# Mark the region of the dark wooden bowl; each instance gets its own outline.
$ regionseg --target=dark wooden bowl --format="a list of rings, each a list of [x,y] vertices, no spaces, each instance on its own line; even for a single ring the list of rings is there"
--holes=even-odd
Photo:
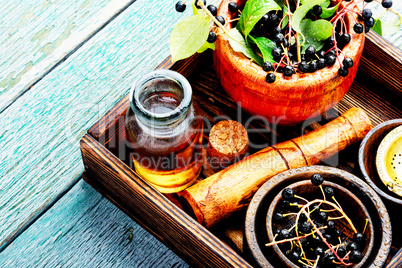
[[[351,220],[358,232],[362,233],[367,219],[369,223],[364,233],[366,240],[365,248],[361,250],[364,256],[361,262],[350,267],[357,268],[362,267],[369,257],[373,248],[374,238],[374,230],[369,212],[362,202],[350,191],[336,183],[324,181],[323,187],[328,186],[332,187],[335,191],[335,198],[345,213]],[[266,225],[269,241],[270,242],[274,241],[274,230],[278,229],[289,228],[295,224],[295,217],[286,217],[284,221],[280,223],[274,221],[273,216],[274,212],[281,211],[279,207],[279,203],[282,198],[282,191],[280,191],[274,198],[269,207],[267,215]],[[323,198],[322,193],[319,187],[312,185],[311,180],[303,180],[287,186],[287,188],[293,189],[296,194],[310,201]],[[354,233],[346,219],[336,220],[337,228],[342,231],[347,241],[352,241]],[[277,244],[272,246],[279,257],[287,267],[298,268],[299,266],[289,260]],[[339,216],[339,213],[329,213],[329,216]],[[331,207],[326,208],[331,209]]]
[[[374,241],[372,250],[367,259],[362,267],[382,267],[387,259],[391,246],[392,234],[389,215],[384,204],[375,191],[362,180],[347,172],[336,168],[323,166],[311,166],[288,170],[273,177],[261,186],[252,199],[246,213],[244,248],[250,262],[254,262],[256,266],[265,267],[284,267],[283,261],[279,259],[272,247],[266,247],[265,245],[269,240],[266,228],[266,220],[269,207],[275,196],[285,188],[293,183],[310,179],[311,175],[315,173],[320,173],[325,178],[327,182],[333,182],[351,191],[365,206],[371,218],[372,224],[374,230]]]
[[[351,37],[351,42],[343,48],[344,55],[353,59],[354,65],[349,70],[349,75],[345,77],[339,76],[338,71],[340,66],[338,60],[333,67],[326,67],[313,73],[297,73],[290,77],[285,77],[278,72],[276,82],[271,84],[266,82],[267,73],[258,65],[240,53],[233,50],[229,43],[228,38],[225,34],[219,34],[215,44],[216,48],[213,53],[214,66],[222,86],[229,96],[243,108],[252,114],[264,116],[268,121],[281,125],[294,125],[308,119],[316,116],[330,109],[340,101],[349,89],[355,77],[359,62],[364,46],[364,34],[357,34],[352,30],[357,17],[348,14],[345,19],[347,30]],[[226,22],[234,18],[234,13],[229,12],[228,3],[233,1],[244,7],[246,0],[222,0],[217,14],[224,17]],[[231,26],[229,22],[225,26],[226,30],[231,30]],[[342,55],[340,61],[344,60]]]
[[[376,156],[377,150],[381,142],[386,135],[395,128],[402,125],[402,119],[393,119],[380,124],[375,127],[367,133],[360,146],[358,156],[360,169],[366,182],[381,196],[397,204],[402,205],[402,198],[396,194],[388,190],[380,178],[377,171],[376,164]]]

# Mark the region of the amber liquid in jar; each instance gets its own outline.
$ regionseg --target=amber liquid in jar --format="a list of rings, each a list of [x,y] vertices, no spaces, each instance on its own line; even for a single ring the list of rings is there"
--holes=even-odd
[[[203,126],[203,122],[200,115],[199,107],[193,102],[186,108],[173,121],[163,115],[168,115],[173,113],[179,109],[183,101],[184,94],[179,90],[175,90],[176,85],[170,81],[166,81],[158,84],[156,92],[148,92],[143,98],[139,98],[140,104],[144,110],[156,118],[140,118],[142,114],[137,114],[131,109],[128,110],[126,122],[131,144],[133,145],[133,151],[132,155],[134,168],[139,175],[160,191],[166,193],[178,192],[190,186],[197,178],[201,170]]]

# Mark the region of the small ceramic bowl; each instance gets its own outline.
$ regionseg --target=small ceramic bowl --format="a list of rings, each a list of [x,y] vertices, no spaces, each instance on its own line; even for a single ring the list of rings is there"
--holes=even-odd
[[[279,174],[271,178],[261,186],[253,197],[247,210],[245,223],[244,242],[244,250],[251,263],[261,267],[285,267],[283,262],[274,251],[272,247],[265,246],[269,241],[266,225],[267,214],[271,203],[278,194],[285,188],[294,183],[305,180],[309,180],[312,174],[316,173],[320,174],[324,177],[326,182],[334,183],[347,189],[355,195],[361,202],[367,210],[372,222],[374,240],[372,249],[362,267],[383,267],[391,248],[392,234],[389,215],[385,206],[381,199],[374,190],[363,181],[352,174],[336,168],[323,166],[310,166],[300,168],[292,169]]]
[[[376,159],[379,148],[381,143],[387,135],[393,130],[402,125],[402,119],[395,119],[384,122],[378,125],[368,132],[361,144],[359,150],[359,166],[363,176],[367,183],[381,196],[397,204],[402,205],[402,197],[398,195],[389,189],[388,188],[381,179],[378,173],[377,168]],[[384,166],[380,166],[380,170],[384,170]],[[386,144],[384,144],[383,149],[385,150]]]
[[[363,233],[366,241],[364,248],[359,248],[363,255],[363,259],[358,263],[350,267],[357,268],[362,267],[369,257],[373,248],[374,238],[374,230],[369,212],[362,202],[350,191],[336,183],[324,181],[322,187],[332,187],[335,191],[334,197],[345,213],[350,219],[357,232]],[[282,222],[276,222],[273,218],[274,213],[282,211],[280,207],[280,202],[282,199],[282,191],[275,196],[268,209],[266,224],[269,242],[275,241],[275,237],[274,230],[288,229],[295,225],[296,220],[296,216],[286,216]],[[304,198],[310,201],[319,199],[323,199],[323,195],[319,187],[313,185],[310,180],[304,180],[291,184],[286,187],[294,190],[295,194]],[[334,220],[338,229],[342,231],[343,235],[342,237],[343,241],[351,241],[355,233],[346,218]],[[298,268],[296,264],[289,260],[281,249],[279,244],[273,244],[273,249],[277,254],[279,258],[287,267]],[[339,212],[328,212],[328,216],[337,217],[341,215]],[[334,207],[323,204],[321,206],[327,209],[333,209]],[[327,200],[335,204],[333,200],[327,198]],[[326,233],[324,228],[321,232]],[[299,202],[305,204],[304,200]],[[285,246],[289,245],[288,242]]]

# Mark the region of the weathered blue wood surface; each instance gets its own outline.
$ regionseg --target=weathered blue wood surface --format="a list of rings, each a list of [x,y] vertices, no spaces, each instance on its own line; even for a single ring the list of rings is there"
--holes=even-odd
[[[83,170],[79,149],[78,141],[88,128],[123,96],[127,93],[130,86],[137,77],[152,69],[169,54],[168,40],[174,24],[181,15],[174,12],[174,1],[149,1],[143,0],[135,3],[79,49],[63,63],[58,66],[31,89],[0,114],[0,121],[3,126],[0,131],[0,148],[4,148],[0,155],[0,187],[1,191],[0,202],[0,225],[3,229],[0,233],[0,245],[4,245],[24,224],[33,218],[56,197],[68,187]]]
[[[189,267],[186,263],[174,254],[121,211],[87,184],[81,180],[45,214],[0,254],[0,267],[141,267]]]
[[[82,181],[73,187],[83,169],[79,152],[78,141],[88,128],[123,96],[137,77],[152,69],[169,54],[168,40],[172,27],[182,15],[174,12],[175,1],[138,0],[75,52],[76,47],[130,1],[93,1],[87,0],[65,1],[30,0],[26,1],[1,1],[0,6],[0,49],[2,57],[0,63],[0,110],[12,103],[0,116],[0,220],[0,248],[19,232],[31,221],[38,219],[0,254],[0,267],[65,266],[109,267],[113,266],[156,267],[179,267],[187,265]],[[402,30],[391,38],[402,49]],[[45,23],[53,15],[59,19],[53,28]],[[17,98],[31,84],[44,75],[46,76],[22,96]],[[53,70],[51,69],[71,51],[71,56]],[[394,0],[394,7],[402,11],[401,0]],[[111,2],[120,3],[112,9],[105,5]],[[52,202],[56,202],[52,209],[46,210]],[[71,37],[74,32],[85,34]],[[45,210],[44,216],[37,217]]]
[[[31,0],[29,1],[1,1],[0,8],[0,111],[2,111],[35,82],[95,32],[120,11],[134,0],[110,0],[102,1],[80,0],[73,1],[59,0],[54,1],[46,0]]]

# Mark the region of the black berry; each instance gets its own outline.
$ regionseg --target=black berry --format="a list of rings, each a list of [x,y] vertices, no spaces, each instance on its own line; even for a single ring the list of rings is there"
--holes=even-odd
[[[370,18],[371,16],[372,18],[372,11],[369,9],[364,9],[362,12],[362,16],[366,19]]]
[[[286,200],[290,200],[294,198],[294,190],[290,188],[285,188],[282,192],[282,198]]]
[[[358,250],[352,250],[349,255],[349,261],[356,264],[357,263],[359,263],[363,258],[363,257],[362,253]]]
[[[315,61],[311,61],[309,64],[309,72],[313,73],[314,72],[318,69],[317,64],[317,62]]]
[[[312,58],[315,54],[315,48],[313,46],[309,46],[305,51],[306,56],[310,58]]]
[[[230,2],[228,5],[229,11],[233,13],[237,12],[239,10],[239,6],[238,4],[234,2]]]
[[[337,255],[342,258],[346,255],[347,251],[345,247],[344,246],[340,246],[342,247],[339,247],[337,251]]]
[[[288,39],[284,38],[283,42],[282,43],[284,47],[289,47],[289,43]],[[291,53],[293,55],[291,52],[288,52],[289,56]],[[289,58],[291,58],[290,55]]]
[[[198,5],[198,1],[200,0],[195,0],[195,3],[194,3],[197,9],[201,9],[202,8]],[[206,4],[206,0],[203,0],[204,7]]]
[[[364,28],[362,24],[360,23],[356,23],[353,28],[356,33],[361,34],[364,30]]]
[[[365,33],[368,33],[370,31],[370,27],[366,26],[365,27]]]
[[[282,29],[280,27],[276,27],[276,29],[275,27],[273,31],[275,35],[276,34],[282,33]]]
[[[217,7],[213,5],[208,5],[207,8],[213,16],[216,16],[217,15],[217,11],[218,11]]]
[[[264,24],[268,22],[269,22],[270,18],[269,14],[267,13],[268,14],[264,14],[260,20],[259,23]]]
[[[333,54],[329,54],[325,56],[325,61],[326,59],[327,66],[331,66],[335,64],[336,60],[336,56],[332,55]]]
[[[283,214],[282,214],[278,212],[277,212],[275,213],[274,213],[273,217],[274,221],[280,223],[281,221],[282,223],[284,219]]]
[[[317,255],[322,256],[326,253],[325,252],[324,248],[317,246],[319,247],[316,247],[314,251]]]
[[[298,261],[300,257],[300,253],[296,252],[298,251],[293,250],[291,251],[287,254],[288,259],[291,260],[291,261],[296,263]]]
[[[277,47],[272,50],[272,54],[273,56],[279,58],[277,57],[281,57],[282,51],[282,49],[278,47]]]
[[[317,222],[322,223],[326,223],[328,218],[328,214],[326,212],[322,211],[320,211],[316,216],[316,218]]]
[[[373,1],[374,0],[363,0],[368,3],[369,3]]]
[[[298,229],[299,227],[299,231],[301,231],[301,232],[306,234],[310,233],[312,228],[312,224],[310,222],[306,221],[301,223],[300,222]]]
[[[319,58],[324,58],[325,54],[326,53],[322,50],[321,50],[317,52],[316,53]]]
[[[303,61],[301,61],[298,66],[298,70],[301,72],[306,73],[309,71],[309,64],[308,66],[307,62]],[[303,213],[302,215],[304,215]]]
[[[366,242],[366,239],[362,233],[355,233],[353,237],[353,241],[357,243],[361,249],[362,248],[363,248]]]
[[[339,75],[343,77],[346,77],[347,76],[349,72],[347,68],[345,67],[340,67],[338,71]]]
[[[218,15],[217,17],[216,15],[216,18],[220,24],[225,25],[225,20],[222,16]]]
[[[178,1],[175,6],[176,11],[179,12],[184,12],[186,8],[185,2],[184,4],[182,1]]]
[[[274,83],[276,79],[276,77],[274,73],[268,73],[266,77],[266,81],[269,83]],[[288,209],[289,205],[289,202],[286,200],[281,200],[285,202],[282,202],[282,206],[280,207],[286,207],[286,205]]]
[[[383,0],[382,2],[382,6],[385,8],[391,8],[392,6],[392,0]]]
[[[328,231],[329,230],[333,231],[335,229],[336,225],[334,221],[330,220],[327,222]]]
[[[332,263],[332,262],[336,260],[336,258],[332,251],[328,251],[330,252],[325,253],[323,260],[324,264],[327,265],[331,265]]]
[[[294,68],[292,66],[288,65],[287,64],[284,68],[284,76],[288,76],[289,77],[293,75],[294,73]]]
[[[322,68],[326,67],[326,60],[323,58],[319,58],[317,62],[317,68],[320,69],[324,69]]]
[[[311,181],[314,186],[317,186],[322,184],[324,180],[322,176],[321,175],[316,173],[317,174],[313,174],[311,177]]]
[[[262,67],[264,71],[268,72],[272,70],[272,66],[271,62],[264,62]]]
[[[351,36],[347,33],[345,33],[341,35],[339,39],[341,43],[345,45],[349,43],[351,39]]]
[[[332,37],[328,37],[330,38],[326,39],[325,44],[328,48],[332,48],[335,44],[335,42],[333,38]]]
[[[344,59],[343,62],[344,67],[349,68],[351,68],[353,66],[353,62],[352,58],[348,57]]]
[[[335,228],[335,230],[333,232],[335,237],[342,237],[343,236],[343,232],[339,229]]]
[[[279,18],[277,14],[271,14],[271,18],[269,19],[271,19],[271,23],[274,24],[278,23],[279,22]]]
[[[333,188],[331,187],[325,187],[324,190],[324,192],[327,197],[331,197],[334,196],[335,193]]]
[[[217,37],[215,33],[211,31],[212,32],[209,32],[207,40],[208,43],[214,43],[216,41]]]
[[[288,230],[286,229],[282,229],[278,235],[278,239],[280,240],[289,238],[290,234]]]
[[[369,27],[370,28],[374,26],[375,22],[374,18],[371,17],[365,20],[365,26]]]
[[[320,16],[322,13],[322,7],[319,5],[315,5],[312,10],[313,15],[318,16]]]
[[[331,234],[329,233],[324,233],[323,236],[326,240],[327,241],[329,242],[332,241],[332,237],[333,238]]]
[[[281,33],[279,33],[275,35],[274,40],[278,46],[279,45],[284,41],[284,35]]]
[[[359,250],[359,245],[355,242],[351,242],[349,243],[348,243],[346,248],[348,251]]]

